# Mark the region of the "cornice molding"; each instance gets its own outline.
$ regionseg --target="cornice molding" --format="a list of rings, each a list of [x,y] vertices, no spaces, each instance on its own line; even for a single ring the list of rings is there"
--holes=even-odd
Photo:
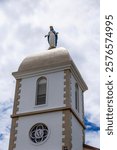
[[[36,115],[40,114],[49,113],[61,111],[70,110],[70,111],[72,114],[77,120],[84,129],[85,129],[85,125],[84,124],[75,112],[71,107],[58,107],[60,108],[55,108],[43,110],[38,111],[28,112],[20,113],[11,115],[11,118],[16,118],[28,116]]]
[[[72,74],[77,81],[81,89],[84,91],[88,90],[88,88],[79,71],[73,61],[71,60],[72,61],[61,63],[59,63],[57,67],[56,65],[51,67],[50,66],[48,67],[39,68],[38,71],[36,68],[36,70],[21,72],[13,72],[12,74],[16,79],[20,79],[27,78],[40,75],[51,73],[62,71],[67,70],[65,69],[70,69]]]

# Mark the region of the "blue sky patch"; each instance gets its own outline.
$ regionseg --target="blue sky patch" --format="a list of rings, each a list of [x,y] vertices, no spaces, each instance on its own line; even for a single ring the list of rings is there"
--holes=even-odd
[[[0,140],[3,140],[4,136],[1,132],[0,135]]]
[[[84,120],[84,122],[86,127],[86,131],[85,129],[86,133],[88,131],[93,131],[98,132],[100,129],[100,127],[96,125],[96,124],[89,121],[85,115]]]

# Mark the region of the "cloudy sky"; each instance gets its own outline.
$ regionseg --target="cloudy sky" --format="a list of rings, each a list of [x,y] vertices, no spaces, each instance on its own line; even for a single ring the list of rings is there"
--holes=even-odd
[[[59,33],[58,47],[65,47],[69,52],[74,61],[81,73],[89,88],[85,93],[85,123],[87,127],[86,134],[86,143],[95,146],[99,147],[99,136],[100,132],[99,127],[100,127],[99,112],[100,107],[99,100],[100,102],[99,83],[99,54],[99,21],[100,7],[99,0],[34,0],[0,0],[0,146],[0,150],[7,150],[9,141],[9,135],[11,123],[10,115],[12,114],[12,109],[14,96],[15,84],[15,80],[11,74],[12,72],[17,71],[18,66],[25,57],[32,54],[35,54],[48,49],[48,44],[44,36],[44,35],[48,33],[50,24],[51,26],[52,24]]]

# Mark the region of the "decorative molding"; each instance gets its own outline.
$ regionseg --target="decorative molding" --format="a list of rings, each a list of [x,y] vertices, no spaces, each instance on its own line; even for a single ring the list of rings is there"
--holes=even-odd
[[[71,115],[75,115],[74,116],[83,128],[85,129],[85,127],[83,123],[78,116],[73,110],[71,107],[59,107],[60,108],[45,109],[47,110],[35,111],[31,112],[19,113],[15,115],[11,115],[12,118],[15,118],[28,116],[40,114],[49,113],[60,111],[70,110],[69,111],[73,114]]]
[[[57,107],[59,108],[54,108],[43,110],[35,111],[31,112],[33,111],[29,112],[19,113],[15,115],[11,115],[11,118],[23,117],[28,116],[40,114],[49,113],[60,111],[67,110],[71,109],[68,107]]]
[[[65,69],[67,70],[64,70],[64,103],[66,106],[67,107],[71,107],[71,73],[69,69]]]
[[[29,77],[38,76],[39,74],[42,75],[44,74],[57,72],[62,71],[66,69],[70,69],[71,65],[67,62],[63,63],[64,62],[60,63],[57,67],[56,65],[52,67],[48,67],[44,68],[45,67],[42,68],[30,71],[26,71],[18,72],[20,71],[14,72],[12,74],[16,79]]]
[[[18,118],[13,118],[12,121],[11,129],[10,138],[9,146],[9,150],[13,150],[16,146],[15,140],[16,141],[17,140],[17,136],[16,135],[17,133],[17,129],[16,129],[18,126],[18,122],[17,124]]]
[[[73,75],[75,79],[78,83],[78,84],[83,91],[86,91],[88,88],[79,71],[72,60],[68,62],[64,62],[64,63],[62,62],[57,65],[49,67],[44,67],[46,68],[42,67],[42,68],[30,71],[23,71],[19,72],[21,71],[13,72],[12,75],[17,79],[31,77],[45,74],[50,73],[59,72],[57,71],[71,70],[71,72]]]
[[[11,130],[10,135],[9,150],[13,150],[16,146],[15,140],[16,142],[17,136],[16,137],[17,133],[17,129],[16,129],[18,126],[18,116],[17,118],[13,118],[12,121]],[[19,102],[21,90],[21,79],[17,79],[19,80],[16,80],[16,86],[15,93],[14,102],[13,111],[13,115],[16,115],[19,110],[19,106],[18,108],[20,102]]]
[[[14,101],[13,114],[14,116],[19,110],[19,106],[18,108],[20,101],[18,100],[20,100],[21,86],[21,79],[17,79],[19,80],[16,80],[16,84],[15,95]]]
[[[62,127],[63,131],[62,132],[62,150],[65,150],[66,147],[68,150],[71,150],[72,148],[72,115],[70,111],[71,110],[64,110],[63,112],[62,123],[63,121]]]
[[[62,125],[62,130],[63,128],[62,135],[62,150],[65,150],[65,148],[71,150],[72,146],[72,127],[71,129],[72,125],[72,120],[71,122],[72,116],[71,109],[68,110],[65,110],[61,113],[63,113],[62,122],[63,122]],[[64,69],[64,103],[66,107],[70,107],[71,108],[71,73],[70,69],[66,69],[65,71]]]

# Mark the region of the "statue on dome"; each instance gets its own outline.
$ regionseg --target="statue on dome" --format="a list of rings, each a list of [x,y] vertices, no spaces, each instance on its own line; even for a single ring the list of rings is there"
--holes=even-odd
[[[47,35],[44,36],[48,38],[48,42],[50,46],[49,49],[56,48],[57,44],[58,36],[58,32],[55,31],[53,27],[54,26],[50,26],[50,30]]]

